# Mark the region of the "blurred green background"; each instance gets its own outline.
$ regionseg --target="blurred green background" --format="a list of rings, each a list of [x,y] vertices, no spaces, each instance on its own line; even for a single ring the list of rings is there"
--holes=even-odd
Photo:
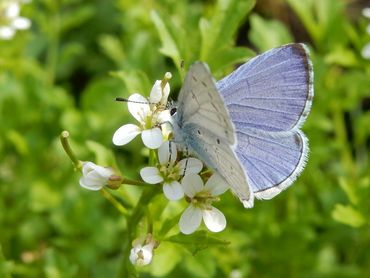
[[[311,113],[303,128],[310,141],[310,156],[306,169],[292,187],[270,201],[257,201],[253,209],[247,211],[230,193],[216,205],[225,213],[229,225],[222,233],[208,235],[220,239],[201,244],[187,243],[182,236],[177,244],[163,238],[151,265],[137,269],[139,277],[307,277],[370,277],[370,168],[369,164],[370,130],[370,61],[361,56],[362,49],[370,40],[366,30],[370,20],[362,15],[362,9],[370,5],[369,1],[339,0],[212,0],[205,1],[152,0],[35,0],[22,6],[21,15],[32,20],[31,29],[17,32],[11,40],[0,40],[0,277],[128,277],[135,274],[135,269],[127,265],[128,228],[142,235],[145,222],[129,228],[124,216],[98,193],[85,190],[78,185],[79,176],[59,144],[59,133],[65,129],[71,133],[71,143],[80,160],[90,160],[103,165],[116,165],[126,177],[137,178],[140,169],[147,164],[147,156],[139,139],[122,148],[115,148],[110,141],[116,128],[132,120],[125,104],[113,102],[116,96],[127,97],[135,91],[148,95],[155,80],[161,79],[166,71],[172,72],[171,88],[173,96],[178,92],[184,72],[179,65],[183,59],[187,68],[194,60],[202,60],[208,63],[217,79],[232,71],[234,67],[262,51],[291,42],[305,42],[311,50],[315,75],[315,95]],[[155,229],[164,235],[171,222],[176,223],[185,203],[167,203],[162,196],[156,196],[148,206],[153,216]],[[129,207],[135,204],[141,191],[131,185],[112,193]],[[176,235],[179,229],[175,226],[167,235]]]

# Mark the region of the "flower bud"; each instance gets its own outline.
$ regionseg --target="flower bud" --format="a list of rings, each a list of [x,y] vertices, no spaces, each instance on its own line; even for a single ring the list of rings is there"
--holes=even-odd
[[[83,165],[82,170],[83,176],[81,177],[79,182],[81,186],[87,189],[92,190],[99,190],[109,183],[110,178],[115,174],[112,168],[104,167],[97,165],[92,162],[84,162]]]

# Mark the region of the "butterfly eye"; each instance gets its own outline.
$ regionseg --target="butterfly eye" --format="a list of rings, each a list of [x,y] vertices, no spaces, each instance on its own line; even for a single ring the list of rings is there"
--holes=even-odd
[[[176,114],[177,110],[177,108],[175,107],[170,110],[170,115],[173,116]]]

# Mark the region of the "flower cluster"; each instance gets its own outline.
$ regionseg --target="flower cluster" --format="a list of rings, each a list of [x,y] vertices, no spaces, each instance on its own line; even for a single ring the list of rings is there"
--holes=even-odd
[[[168,96],[170,91],[170,87],[166,80],[171,79],[171,74],[167,73],[165,76],[165,81],[157,80],[152,88],[149,99],[144,97],[139,94],[133,94],[128,99],[128,108],[133,117],[139,122],[139,125],[130,124],[126,124],[120,127],[115,133],[113,137],[113,143],[118,146],[125,145],[135,138],[140,133],[144,145],[150,149],[156,149],[161,146],[165,139],[160,126],[168,122],[170,116],[169,111],[165,109],[166,107]]]
[[[0,6],[0,39],[8,40],[13,38],[17,30],[24,30],[30,28],[31,24],[30,20],[24,17],[21,17],[20,14],[21,2],[26,3],[30,1],[26,0],[20,1],[16,0],[4,0],[6,1],[1,1]]]
[[[370,42],[369,42],[363,47],[361,55],[362,53],[363,58],[368,59],[370,59]],[[370,7],[366,7],[368,8],[364,8],[362,12],[363,16],[370,19]],[[370,24],[369,24],[366,29],[367,32],[370,36]]]
[[[203,221],[206,228],[213,232],[221,232],[226,226],[226,219],[222,212],[213,206],[214,202],[219,201],[219,196],[228,190],[228,184],[215,172],[212,176],[209,170],[205,168],[200,160],[190,156],[186,148],[182,148],[174,142],[169,141],[172,130],[168,130],[167,126],[171,124],[171,116],[168,108],[167,101],[170,91],[170,87],[167,81],[172,77],[168,72],[163,80],[157,80],[151,90],[149,99],[137,93],[132,95],[127,99],[119,99],[127,102],[129,111],[139,124],[126,124],[120,127],[113,135],[113,144],[120,146],[127,144],[139,134],[145,146],[151,150],[152,156],[156,158],[153,165],[142,168],[140,174],[143,181],[154,186],[161,185],[165,197],[171,201],[185,200],[188,204],[179,220],[179,229],[184,234],[190,234],[197,230]],[[128,180],[116,175],[113,169],[100,166],[90,162],[81,163],[82,176],[80,180],[80,186],[90,190],[101,190],[105,186],[115,189]],[[157,246],[157,242],[152,238],[152,230],[150,229],[146,238],[134,240],[129,259],[135,265],[147,265],[152,261],[153,251]]]

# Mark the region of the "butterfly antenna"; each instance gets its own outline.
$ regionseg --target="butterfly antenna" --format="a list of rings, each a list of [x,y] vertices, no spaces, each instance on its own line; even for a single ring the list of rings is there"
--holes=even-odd
[[[153,103],[147,102],[133,101],[126,98],[120,97],[116,97],[115,100],[121,102],[127,102],[141,104],[151,104]]]

